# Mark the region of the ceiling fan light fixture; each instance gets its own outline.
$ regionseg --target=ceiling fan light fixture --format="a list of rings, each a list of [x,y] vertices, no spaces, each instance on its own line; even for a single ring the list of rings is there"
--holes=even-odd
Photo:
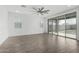
[[[46,9],[43,7],[39,8],[33,8],[33,11],[34,9],[36,13],[41,15],[48,14],[48,12],[51,10]]]

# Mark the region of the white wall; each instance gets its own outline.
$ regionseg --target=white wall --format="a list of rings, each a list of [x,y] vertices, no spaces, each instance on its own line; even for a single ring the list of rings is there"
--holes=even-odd
[[[7,14],[6,10],[4,6],[0,6],[0,44],[2,44],[8,37],[8,29],[7,24],[8,26],[7,19],[8,21]]]
[[[8,12],[11,11],[14,9],[16,10],[16,8],[15,7],[11,8],[10,7],[8,8],[5,6],[0,6],[0,44],[2,44],[7,38],[11,36],[24,35],[37,34],[45,32],[45,28],[44,30],[45,27],[42,28],[40,25],[40,21],[41,23],[43,21],[44,24],[44,20],[43,18],[38,16],[38,15],[29,14],[25,13],[27,14],[13,13]],[[16,21],[21,21],[23,25],[22,29],[16,29],[14,28],[14,24]],[[18,19],[19,20],[17,20],[17,19]],[[46,25],[44,25],[44,26],[45,26]]]
[[[23,35],[37,34],[45,32],[44,31],[44,30],[40,25],[41,21],[42,22],[44,23],[43,19],[44,20],[43,18],[38,16],[38,15],[24,14],[17,13],[9,12],[8,15],[9,13],[8,18],[9,16],[8,24],[9,28],[8,26],[9,30],[9,36]],[[14,26],[15,21],[16,22],[22,22],[22,28],[20,29],[16,29]]]

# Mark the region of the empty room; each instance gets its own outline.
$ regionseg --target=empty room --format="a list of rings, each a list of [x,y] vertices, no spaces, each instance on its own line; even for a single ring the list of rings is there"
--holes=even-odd
[[[79,6],[77,5],[0,5],[0,53],[79,53],[79,25],[78,27],[79,23]]]

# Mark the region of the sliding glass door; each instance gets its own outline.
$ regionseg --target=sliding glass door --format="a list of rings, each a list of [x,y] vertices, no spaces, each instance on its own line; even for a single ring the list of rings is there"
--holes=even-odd
[[[49,20],[48,23],[48,32],[51,33],[53,32],[53,20]]]
[[[65,36],[65,19],[61,19],[63,20],[58,20],[58,35],[63,36]]]
[[[55,20],[53,20],[53,34],[56,35],[57,35],[57,21]]]
[[[76,39],[76,30],[77,30],[76,26],[77,28],[76,23],[76,18],[77,17],[73,18],[66,19],[66,37],[67,37],[71,38]]]
[[[76,19],[76,13],[74,12],[72,13],[71,13],[60,16],[53,18],[51,18],[53,19],[49,21],[49,32],[53,33],[52,34],[57,36],[58,38],[60,36],[67,39],[67,38],[76,39],[77,26],[76,22],[77,24]]]

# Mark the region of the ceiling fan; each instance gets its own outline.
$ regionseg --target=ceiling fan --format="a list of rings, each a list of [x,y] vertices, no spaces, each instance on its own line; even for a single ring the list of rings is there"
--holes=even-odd
[[[45,7],[38,8],[34,8],[33,6],[33,10],[39,15],[40,13],[41,15],[48,14],[48,13],[50,10],[43,8]]]

